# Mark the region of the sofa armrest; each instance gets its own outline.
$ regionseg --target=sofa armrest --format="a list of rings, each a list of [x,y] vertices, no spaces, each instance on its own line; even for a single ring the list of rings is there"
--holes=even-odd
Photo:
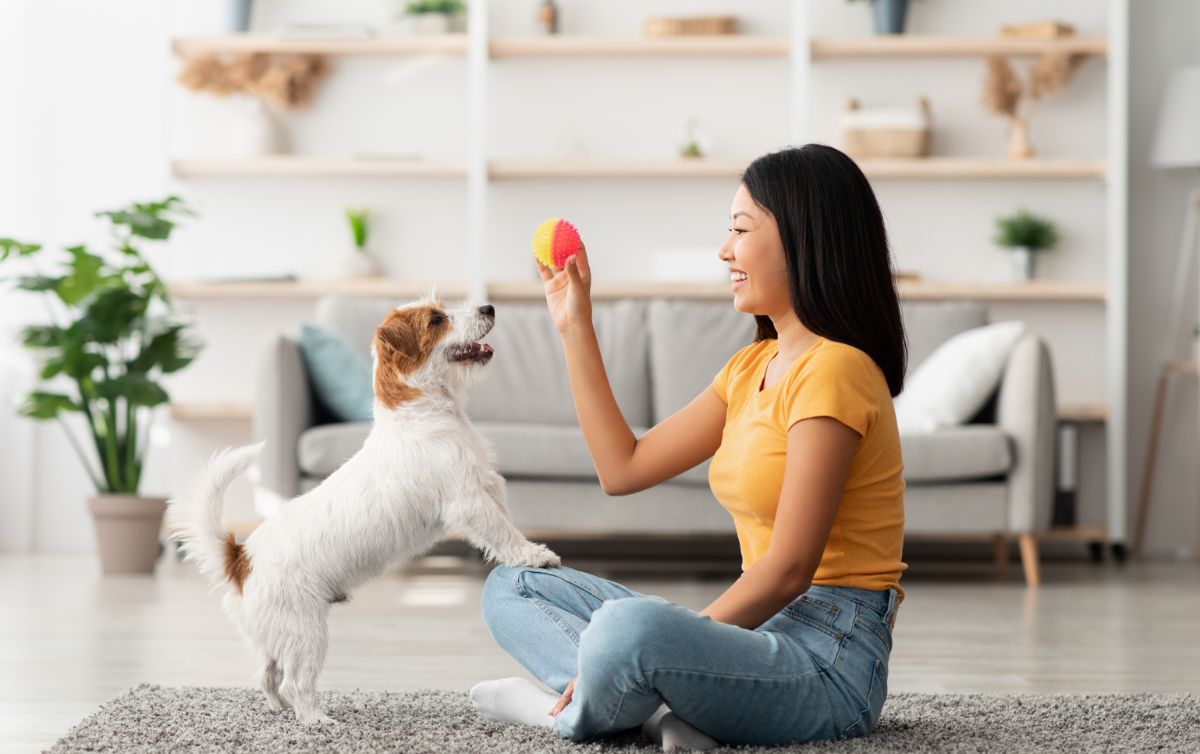
[[[996,418],[997,424],[1013,439],[1015,462],[1008,479],[1008,501],[1007,520],[1009,533],[1034,533],[1048,528],[1051,520],[1054,491],[1054,473],[1056,466],[1056,442],[1057,406],[1051,359],[1048,348],[1040,337],[1028,332],[1015,345],[1007,362],[999,389]]]
[[[281,498],[281,502],[296,496],[299,490],[298,442],[301,434],[313,425],[315,414],[309,380],[297,342],[286,336],[280,336],[265,351],[258,367],[253,419],[253,430],[255,438],[267,440],[259,461],[262,489]]]

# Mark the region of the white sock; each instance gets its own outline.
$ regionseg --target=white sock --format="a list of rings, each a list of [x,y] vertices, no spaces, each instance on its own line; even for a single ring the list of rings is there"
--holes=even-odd
[[[561,696],[543,690],[529,680],[518,677],[479,682],[469,692],[470,698],[480,716],[490,720],[544,727],[553,727],[555,718],[547,714]]]
[[[667,752],[672,752],[678,749],[688,749],[692,750],[713,748],[718,745],[715,740],[693,727],[673,712],[669,711],[660,719],[662,751]]]
[[[664,703],[642,724],[642,730],[643,734],[658,744],[662,744],[662,735],[661,722],[663,717],[671,711]]]

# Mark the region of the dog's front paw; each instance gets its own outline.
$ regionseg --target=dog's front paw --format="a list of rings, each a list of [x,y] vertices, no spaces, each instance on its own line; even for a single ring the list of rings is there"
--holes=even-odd
[[[542,568],[561,565],[560,557],[543,544],[529,543],[513,558],[502,560],[505,565],[516,566],[538,567]]]

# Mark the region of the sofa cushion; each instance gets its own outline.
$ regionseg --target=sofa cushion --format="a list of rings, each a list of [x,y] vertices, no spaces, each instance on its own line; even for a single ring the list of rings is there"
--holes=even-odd
[[[908,340],[908,368],[909,374],[943,343],[955,335],[987,324],[988,310],[984,304],[970,301],[923,301],[901,300],[901,314],[906,336]]]
[[[469,417],[478,422],[517,422],[535,424],[576,425],[577,420],[560,337],[554,326],[544,301],[531,302],[502,302],[496,306],[496,325],[485,340],[495,348],[495,355],[480,383],[472,389],[467,406]],[[637,426],[648,425],[650,409],[645,302],[632,300],[594,303],[593,320],[605,368],[617,403],[628,423]]]
[[[467,400],[468,414],[475,420],[567,424],[575,424],[576,418],[560,340],[543,301],[505,302],[496,305],[496,325],[484,340],[496,350],[483,378],[472,390]],[[649,423],[650,408],[645,301],[626,300],[593,304],[593,318],[606,370],[618,404],[629,424],[643,426]],[[317,301],[315,320],[318,325],[352,344],[370,360],[370,349],[375,329],[391,309],[408,302],[404,300],[326,296]],[[447,306],[454,307],[457,302],[447,300]]]
[[[318,399],[341,421],[371,421],[373,413],[374,395],[370,363],[358,349],[330,331],[304,323],[298,343],[305,368]]]
[[[1022,321],[1006,321],[972,329],[953,336],[941,345],[907,376],[904,390],[894,401],[898,427],[901,433],[931,432],[940,428],[964,424],[977,414],[997,388],[1012,348],[1026,329]]]
[[[298,461],[301,472],[306,476],[323,477],[332,473],[361,448],[372,427],[372,422],[340,422],[312,427],[301,434],[298,443]]]
[[[496,452],[496,471],[507,477],[528,477],[596,480],[596,473],[583,436],[577,426],[570,425],[503,422],[473,422],[475,426],[492,445]],[[300,469],[305,475],[323,477],[334,471],[361,448],[372,426],[368,421],[324,425],[309,429],[301,435],[298,447]],[[637,426],[634,433],[643,434],[647,428]]]
[[[661,422],[687,404],[706,388],[732,355],[752,342],[756,329],[753,317],[734,309],[731,301],[697,301],[657,299],[650,301],[647,314],[647,328],[649,332],[650,374],[654,423]]]
[[[1004,431],[994,425],[965,425],[941,429],[931,433],[900,434],[905,482],[922,483],[985,478],[1008,473],[1014,462],[1011,439]]]

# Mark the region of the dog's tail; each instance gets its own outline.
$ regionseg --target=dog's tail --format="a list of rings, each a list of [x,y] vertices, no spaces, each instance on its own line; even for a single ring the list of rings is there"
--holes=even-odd
[[[241,593],[242,586],[250,571],[249,557],[242,544],[236,542],[234,534],[223,529],[221,522],[224,494],[230,483],[244,472],[261,454],[265,441],[256,444],[222,450],[213,455],[194,490],[189,496],[169,501],[166,517],[168,531],[172,539],[178,540],[182,545],[186,559],[195,563],[202,574],[215,584],[230,584]]]

